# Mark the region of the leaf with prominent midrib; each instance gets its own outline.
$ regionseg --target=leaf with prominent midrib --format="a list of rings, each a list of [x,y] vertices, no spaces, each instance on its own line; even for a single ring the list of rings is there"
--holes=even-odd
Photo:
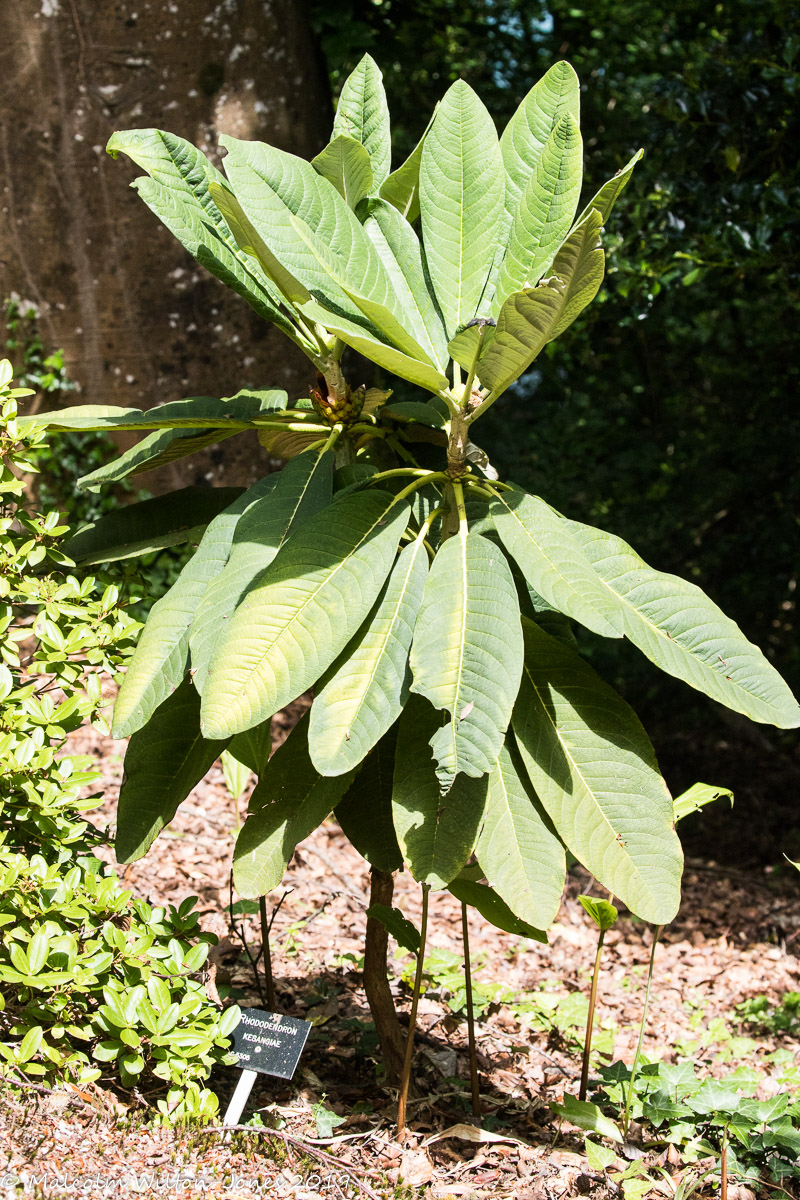
[[[147,410],[96,405],[85,405],[49,412],[33,414],[19,419],[20,427],[26,430],[33,427],[68,431],[174,429],[191,430],[226,428],[237,430],[254,428],[257,424],[256,418],[286,408],[288,403],[287,393],[279,389],[242,389],[233,396],[225,398],[206,396],[189,397],[155,406]]]
[[[278,711],[315,683],[346,645],[371,609],[389,572],[409,514],[409,505],[382,491],[350,493],[335,501],[287,542],[240,605],[216,645],[203,695],[202,720],[205,735],[216,737],[246,729]]]
[[[492,887],[469,878],[464,878],[462,874],[448,884],[448,889],[459,901],[476,909],[489,923],[505,932],[527,937],[547,945],[547,934],[542,930],[516,915],[508,905]]]
[[[785,682],[759,649],[745,638],[740,629],[699,587],[676,576],[652,569],[628,544],[616,536],[571,520],[566,522],[621,611],[625,635],[660,668],[716,700],[758,722],[773,724],[783,729],[800,726],[800,707]]]
[[[567,113],[555,127],[520,198],[518,209],[511,226],[508,244],[498,275],[492,306],[493,315],[497,317],[506,298],[517,291],[535,286],[556,254],[573,221],[580,195],[582,176],[582,141],[577,122]]]
[[[343,831],[357,851],[378,871],[392,872],[401,868],[404,863],[392,821],[392,792],[397,736],[396,729],[391,729],[368,754],[349,787],[335,808],[335,815]]]
[[[595,632],[608,637],[622,637],[622,620],[617,606],[601,582],[578,542],[570,535],[562,519],[540,498],[529,495],[516,486],[510,486],[491,502],[491,512],[495,527],[505,547],[516,561],[526,580],[545,601]]]
[[[312,160],[312,164],[317,172],[331,182],[351,209],[355,209],[360,201],[369,194],[373,186],[373,174],[369,153],[361,142],[352,137],[340,135],[336,137]]]
[[[604,256],[599,237],[601,222],[600,213],[592,213],[582,224],[573,230],[560,248],[553,263],[551,278],[532,289],[515,293],[508,297],[500,311],[493,340],[480,359],[477,370],[481,383],[489,387],[494,395],[499,395],[528,368],[544,347],[569,325],[595,296],[603,279]]]
[[[460,776],[445,796],[441,794],[430,752],[430,741],[441,724],[442,717],[421,697],[411,696],[399,721],[392,801],[394,826],[404,859],[415,879],[427,883],[434,889],[443,889],[459,873],[474,849],[485,806],[488,779],[485,775],[476,779]]]
[[[650,741],[632,709],[570,648],[547,635],[531,622],[524,621],[525,663],[519,697],[513,714],[513,728],[525,767],[539,800],[566,846],[601,883],[643,920],[662,925],[672,920],[679,906],[682,854],[673,823],[672,799],[660,773]]]
[[[186,678],[175,691],[160,705],[146,725],[131,737],[125,756],[123,781],[119,795],[115,852],[119,863],[131,863],[144,855],[160,831],[172,820],[179,805],[195,787],[226,747],[227,740],[209,742],[202,738],[199,727],[200,699]]]
[[[243,898],[254,898],[265,895],[279,884],[297,845],[319,826],[332,810],[351,780],[347,774],[332,779],[320,776],[313,767],[308,754],[307,736],[308,718],[306,713],[270,759],[250,799],[247,818],[236,840],[233,863],[233,876],[236,889]]]
[[[186,488],[115,510],[84,526],[60,547],[76,564],[89,565],[143,555],[157,549],[200,539],[208,523],[244,493],[242,488],[212,488],[197,486]]]
[[[428,270],[449,337],[477,314],[493,262],[504,201],[504,177],[496,129],[485,107],[465,80],[457,80],[448,90],[425,139],[420,168],[420,212]]]
[[[501,549],[480,535],[462,530],[439,548],[428,576],[414,634],[410,659],[413,676],[411,691],[425,696],[436,708],[446,710],[452,719],[437,730],[431,744],[438,766],[437,776],[444,791],[461,771],[474,778],[491,771],[503,742],[520,681],[523,647],[518,600],[512,574]]]
[[[313,452],[294,458],[281,472],[271,476],[263,493],[240,519],[234,531],[228,560],[219,573],[210,581],[197,606],[190,629],[189,642],[194,683],[201,695],[204,690],[209,665],[218,639],[256,578],[269,566],[288,537],[308,519],[324,509],[331,502],[334,456],[332,450],[320,455]]]
[[[210,184],[224,182],[223,176],[195,146],[174,134],[155,129],[117,131],[109,141],[106,149],[114,158],[122,151],[152,177],[134,180],[133,187],[153,212],[204,267],[243,297],[259,315],[291,332],[292,327],[280,309],[281,294],[264,274],[258,263],[239,248],[211,193]]]
[[[224,440],[240,432],[236,429],[213,429],[204,431],[180,430],[160,430],[154,431],[121,455],[77,480],[79,490],[98,491],[102,485],[117,482],[122,479],[151,471]]]
[[[380,186],[379,193],[381,198],[388,201],[411,225],[419,218],[419,172],[424,142],[436,116],[439,106],[438,101],[427,126],[415,148],[401,166],[389,175]]]
[[[315,698],[311,713],[309,738],[312,761],[322,774],[335,775],[355,767],[394,723],[408,698],[411,674],[408,662],[409,649],[428,571],[428,554],[421,536],[403,549],[396,562],[376,606],[352,642],[345,648],[340,665]]]
[[[161,703],[178,685],[186,673],[189,655],[189,631],[195,610],[210,581],[217,575],[227,560],[234,531],[240,515],[270,487],[268,479],[262,479],[241,495],[210,523],[195,554],[186,565],[169,591],[153,605],[124,678],[114,707],[113,736],[119,738],[127,736],[142,726]]]
[[[390,118],[380,69],[370,55],[365,54],[343,85],[337,105],[333,128],[333,137],[344,136],[362,143],[369,154],[375,185],[379,185],[387,176],[390,168],[391,152]]]
[[[547,929],[558,912],[564,887],[566,866],[564,847],[543,814],[520,761],[513,739],[510,734],[489,777],[484,823],[474,852],[488,881],[515,914],[539,929]]]
[[[576,223],[580,224],[594,209],[599,212],[605,226],[617,199],[629,182],[636,164],[643,157],[643,150],[639,149],[625,166],[601,187],[591,201],[585,206]]]

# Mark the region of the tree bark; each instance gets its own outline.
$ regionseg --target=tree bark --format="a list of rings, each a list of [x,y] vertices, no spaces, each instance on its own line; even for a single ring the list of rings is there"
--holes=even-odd
[[[76,402],[144,406],[190,394],[229,395],[244,386],[281,386],[296,398],[314,381],[309,365],[289,341],[195,262],[128,186],[142,172],[123,156],[113,162],[104,150],[113,131],[137,127],[161,127],[191,140],[219,166],[218,134],[266,141],[307,157],[317,152],[328,136],[332,114],[329,87],[302,2],[291,0],[182,0],[161,4],[129,0],[16,0],[3,6],[6,59],[0,91],[0,164],[3,180],[3,219],[0,223],[1,290],[36,304],[41,332],[49,348],[64,347],[67,369],[83,390]],[[259,448],[245,436],[169,468],[163,486],[201,482],[249,482],[258,466]]]
[[[364,986],[372,1016],[380,1042],[386,1073],[386,1081],[391,1085],[399,1084],[404,1060],[406,1039],[399,1024],[388,980],[387,958],[388,934],[384,925],[374,918],[368,916],[366,934],[364,968]],[[371,870],[371,884],[370,905],[380,904],[391,907],[394,889],[393,875],[373,868]]]

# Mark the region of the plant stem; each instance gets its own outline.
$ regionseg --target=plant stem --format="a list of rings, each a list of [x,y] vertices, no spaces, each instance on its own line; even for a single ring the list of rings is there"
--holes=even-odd
[[[605,935],[605,929],[600,929],[590,994],[588,1014],[578,1100],[585,1101],[587,1092],[589,1068],[594,1016],[599,976],[600,965]]]
[[[472,1111],[474,1116],[480,1116],[480,1098],[473,1001],[467,905],[462,900],[462,936],[464,951],[464,965],[467,1011],[469,1053],[472,1103]]]
[[[404,1059],[404,1041],[388,981],[387,960],[388,933],[383,923],[373,917],[368,917],[366,929],[363,980],[369,1007],[379,1040],[385,1068],[387,1082],[391,1085],[399,1085]],[[384,905],[391,908],[394,892],[394,881],[391,873],[380,871],[373,867],[371,871],[370,905]]]
[[[409,1027],[398,1099],[397,1133],[400,1138],[405,1130],[407,1104],[414,1044],[414,1037],[423,970],[427,934],[428,912],[429,884],[422,883],[422,907],[420,941],[409,1022]]]
[[[343,423],[339,422],[334,425],[323,447],[323,452],[324,452],[334,447],[343,431],[344,427]]]
[[[490,407],[497,397],[497,393],[490,392],[482,401],[466,418],[466,424],[470,425]]]
[[[623,1120],[623,1139],[626,1140],[630,1121],[630,1113],[636,1077],[642,1049],[644,1033],[648,1012],[651,986],[654,970],[654,963],[656,948],[663,926],[654,927],[653,943],[651,949],[643,1008],[638,1040],[631,1071],[631,1076],[626,1096]]]
[[[266,897],[261,895],[259,902],[262,943],[264,957],[265,989],[268,1008],[270,1012],[275,1012],[275,996],[270,947],[270,931],[271,923],[267,920]]]
[[[728,1125],[726,1124],[723,1130],[723,1140],[721,1149],[720,1170],[720,1200],[727,1200],[728,1192],[727,1155],[728,1133]]]

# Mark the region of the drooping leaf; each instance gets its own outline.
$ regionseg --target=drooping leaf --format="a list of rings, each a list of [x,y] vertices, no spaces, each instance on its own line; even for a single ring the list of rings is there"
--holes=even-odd
[[[260,445],[266,449],[274,458],[289,461],[301,455],[313,445],[319,442],[322,435],[319,431],[312,428],[285,430],[268,428],[259,430],[258,437]]]
[[[489,923],[505,932],[527,937],[544,944],[548,941],[546,933],[517,916],[493,888],[485,884],[458,876],[448,886],[448,890],[461,902],[477,909]]]
[[[287,542],[236,611],[215,648],[203,696],[202,723],[207,736],[225,736],[250,727],[278,711],[312,685],[331,664],[363,622],[374,603],[389,572],[408,516],[408,505],[381,491],[354,492],[337,499],[310,525],[305,525]]]
[[[582,180],[582,141],[578,124],[569,112],[556,125],[542,152],[533,174],[521,194],[518,208],[510,229],[508,245],[499,270],[492,309],[494,317],[498,315],[506,299],[515,292],[534,287],[553,260],[573,221],[579,200]]]
[[[578,78],[572,67],[564,60],[553,65],[524,98],[503,132],[500,145],[506,180],[506,206],[508,230],[516,213],[523,190],[534,173],[543,151],[556,126],[565,115],[570,114],[577,124],[580,114],[580,87]]]
[[[258,725],[235,736],[229,743],[228,750],[238,761],[246,766],[256,775],[260,777],[270,757],[272,744],[271,731],[271,719]]]
[[[508,737],[489,778],[484,823],[474,852],[489,883],[517,916],[537,928],[547,929],[558,912],[564,886],[566,865],[563,845],[553,831],[536,798],[519,758],[513,738]]]
[[[484,105],[466,82],[458,79],[447,91],[424,142],[420,167],[420,212],[429,273],[449,338],[478,313],[492,265],[504,202],[503,170],[495,127]]]
[[[278,885],[297,845],[316,829],[332,810],[351,780],[347,775],[330,778],[319,776],[310,761],[307,740],[308,718],[306,713],[270,759],[250,799],[247,820],[238,835],[234,851],[233,867],[234,883],[241,896],[247,899],[263,896]]]
[[[526,580],[545,601],[595,632],[608,637],[622,637],[622,619],[617,606],[600,580],[577,540],[570,535],[563,520],[541,499],[512,486],[490,503],[493,522],[507,551],[517,562]]]
[[[515,293],[508,297],[499,313],[495,335],[479,362],[478,373],[481,383],[498,396],[528,368],[544,347],[569,325],[596,295],[603,277],[604,255],[599,241],[600,215],[594,213],[571,233],[559,250],[552,268],[552,276],[535,288]]]
[[[618,918],[618,910],[610,901],[600,898],[595,898],[579,894],[578,899],[584,909],[602,932],[607,932],[616,922]]]
[[[667,924],[679,907],[682,854],[673,823],[671,797],[661,776],[650,741],[632,709],[574,652],[525,620],[525,668],[512,723],[525,767],[536,793],[564,843],[611,893],[620,898],[636,915],[655,924]]]
[[[419,176],[422,153],[425,139],[432,125],[439,107],[438,102],[423,134],[413,151],[402,165],[387,177],[380,187],[379,192],[380,197],[388,201],[408,222],[413,224],[419,216]]]
[[[728,797],[733,806],[734,796],[732,790],[698,782],[673,799],[673,815],[676,823],[693,813],[722,797]]]
[[[586,206],[581,213],[576,224],[580,224],[594,209],[600,213],[603,225],[606,224],[617,199],[629,182],[636,164],[643,156],[643,150],[639,149],[625,166],[601,187],[593,198]]]
[[[598,1105],[587,1101],[582,1101],[566,1092],[563,1104],[554,1103],[550,1105],[554,1112],[579,1128],[593,1132],[616,1142],[623,1142],[623,1137],[616,1123],[604,1115]]]
[[[329,451],[320,455],[313,453],[297,457],[280,472],[269,477],[269,484],[236,524],[227,561],[208,584],[198,603],[191,622],[189,642],[194,683],[200,693],[204,691],[210,661],[217,641],[254,581],[270,564],[289,535],[326,506],[332,498],[333,453]]]
[[[175,429],[192,430],[226,428],[237,430],[254,428],[257,423],[256,418],[285,408],[288,403],[287,393],[279,389],[243,389],[234,396],[226,398],[206,396],[189,397],[155,406],[147,410],[96,405],[86,405],[36,414],[20,418],[20,426],[25,430],[35,427],[64,431]]]
[[[230,437],[241,431],[224,429],[213,429],[204,431],[164,430],[154,431],[121,455],[77,480],[77,487],[82,490],[97,491],[104,484],[114,483],[126,478],[148,472],[187,456]]]
[[[375,607],[353,640],[344,650],[338,667],[316,697],[311,712],[309,737],[312,762],[323,775],[339,774],[356,766],[395,722],[408,698],[411,675],[408,658],[415,623],[421,603],[428,570],[428,554],[422,539],[418,538],[401,551]]]
[[[460,775],[445,796],[441,794],[430,752],[430,742],[441,722],[441,717],[422,697],[412,696],[405,708],[399,722],[392,800],[394,826],[404,859],[416,879],[438,889],[445,888],[460,871],[474,849],[486,802],[487,776],[475,779]]]
[[[474,321],[463,328],[451,339],[448,345],[448,351],[451,357],[467,371],[471,370],[473,366],[487,350],[495,335],[496,329],[494,321]]]
[[[345,82],[339,97],[333,127],[333,137],[345,136],[363,144],[369,154],[375,185],[380,185],[389,173],[391,158],[390,118],[380,69],[370,55],[365,54],[358,65]]]
[[[449,386],[447,376],[437,368],[410,356],[382,340],[376,331],[371,331],[330,311],[317,302],[313,300],[301,306],[301,312],[311,320],[320,324],[338,336],[341,340],[371,361],[391,372],[429,391],[436,392]]]
[[[437,730],[431,744],[438,766],[437,774],[442,788],[446,790],[461,771],[474,778],[491,770],[502,746],[519,684],[522,666],[523,644],[517,595],[511,572],[502,551],[487,539],[464,529],[450,539],[438,550],[426,582],[423,600],[415,628],[410,659],[413,676],[411,690],[426,697],[436,708],[447,710],[452,720]]]
[[[210,742],[202,738],[199,727],[200,699],[186,678],[176,690],[163,701],[145,726],[132,736],[126,751],[123,780],[119,797],[115,851],[118,861],[124,864],[135,861],[144,855],[160,831],[172,820],[179,805],[190,793],[226,747],[227,740]]]
[[[75,562],[87,565],[143,555],[157,549],[200,539],[208,523],[243,493],[241,488],[189,487],[166,495],[120,508],[83,527],[61,547]]]
[[[757,721],[791,729],[800,725],[800,707],[782,678],[757,647],[748,641],[739,629],[699,587],[676,576],[653,570],[623,539],[577,522],[566,522],[622,612],[625,635],[660,668],[721,703]]]
[[[385,199],[370,200],[363,223],[363,228],[375,247],[387,271],[399,303],[409,322],[409,328],[418,343],[429,356],[434,365],[444,370],[448,360],[447,341],[441,316],[428,287],[420,242],[408,221]]]
[[[401,947],[416,955],[420,952],[421,941],[420,934],[412,922],[408,920],[398,908],[380,904],[373,904],[367,910],[367,917],[380,921]]]
[[[222,175],[195,146],[181,138],[156,128],[116,132],[108,142],[107,150],[114,158],[122,151],[152,177],[137,179],[133,185],[147,205],[195,258],[213,274],[243,297],[259,315],[290,331],[292,327],[279,308],[281,297],[256,261],[240,250],[209,189],[211,182],[224,183]]]
[[[361,142],[349,136],[340,135],[334,138],[325,149],[312,160],[312,164],[317,172],[330,181],[351,209],[355,209],[361,200],[369,194],[373,186],[373,174],[369,153]]]
[[[370,751],[349,787],[335,808],[335,815],[343,831],[357,851],[377,870],[391,872],[400,868],[403,861],[394,828],[392,816],[392,789],[397,737],[396,729],[391,729]]]
[[[231,188],[215,181],[210,186],[211,195],[225,218],[240,249],[257,260],[265,274],[281,291],[292,304],[302,303],[310,298],[310,292],[272,251],[251,221]]]
[[[113,736],[120,739],[143,727],[155,710],[180,684],[188,668],[190,627],[195,610],[210,581],[218,574],[227,560],[235,527],[240,515],[271,486],[271,481],[261,480],[237,498],[208,525],[195,555],[188,562],[167,594],[153,605],[128,667],[114,706]]]

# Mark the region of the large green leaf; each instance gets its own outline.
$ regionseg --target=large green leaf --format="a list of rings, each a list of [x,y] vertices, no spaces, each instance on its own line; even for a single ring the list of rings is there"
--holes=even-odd
[[[104,484],[114,483],[126,478],[148,472],[192,454],[241,432],[235,429],[212,429],[203,431],[165,430],[156,430],[116,458],[77,480],[77,487],[82,490],[97,491]]]
[[[247,819],[237,838],[233,863],[234,884],[242,897],[253,898],[265,895],[279,884],[297,844],[317,828],[334,807],[350,782],[348,774],[333,778],[321,777],[309,759],[307,738],[308,718],[306,714],[270,759],[249,802]]]
[[[126,672],[114,708],[113,736],[120,739],[143,727],[157,707],[176,689],[186,674],[189,657],[189,632],[195,610],[210,581],[218,574],[227,560],[235,527],[240,515],[271,486],[271,480],[263,479],[242,494],[209,524],[195,554],[186,565],[169,591],[153,605]]]
[[[175,135],[156,129],[141,129],[116,132],[108,142],[107,150],[114,158],[122,151],[152,177],[137,179],[133,185],[147,205],[195,258],[213,274],[243,297],[259,315],[278,324],[288,332],[292,327],[280,310],[281,296],[264,274],[258,263],[240,250],[209,189],[211,182],[223,183],[223,176],[196,147]]]
[[[219,737],[248,728],[284,707],[318,680],[349,641],[371,609],[390,570],[409,512],[408,505],[381,491],[351,493],[333,502],[313,523],[304,525],[283,547],[235,613],[216,645],[203,695],[202,722],[206,736]]]
[[[343,653],[340,664],[315,699],[311,713],[309,739],[312,762],[323,775],[337,775],[356,766],[395,722],[408,698],[411,675],[408,658],[415,622],[421,603],[428,570],[428,555],[422,538],[418,537],[401,552],[373,612]]]
[[[567,848],[595,875],[599,882],[642,919],[662,925],[672,920],[679,906],[682,854],[673,823],[672,800],[659,771],[650,741],[631,707],[569,647],[550,637],[531,622],[525,621],[525,668],[512,724],[525,766],[536,793]]]
[[[547,945],[547,935],[543,931],[516,915],[501,897],[492,887],[469,878],[465,878],[463,873],[448,885],[448,890],[461,902],[477,909],[488,922],[505,932],[527,937]]]
[[[380,69],[370,55],[366,54],[345,82],[339,97],[333,127],[333,137],[346,136],[363,144],[369,154],[374,180],[376,186],[386,179],[390,169],[391,151],[390,118]]]
[[[233,191],[225,185],[215,182],[210,185],[211,195],[225,218],[239,247],[247,254],[256,258],[265,273],[283,293],[294,306],[310,298],[310,291],[283,264],[266,243],[250,220]]]
[[[595,632],[608,637],[622,637],[622,619],[617,605],[607,592],[577,540],[570,534],[563,520],[542,500],[513,485],[503,492],[490,504],[493,522],[504,545],[519,566],[526,580],[544,600],[561,612],[573,618]]]
[[[484,105],[466,82],[458,79],[447,91],[424,142],[420,168],[420,209],[428,271],[450,338],[478,312],[492,265],[504,204],[504,178],[496,129]]]
[[[522,194],[536,168],[544,149],[556,126],[565,115],[570,114],[578,123],[580,112],[580,87],[578,78],[572,67],[564,60],[553,65],[524,98],[503,132],[500,145],[506,180],[506,193],[507,229],[516,214]]]
[[[391,872],[402,867],[403,860],[395,832],[392,817],[392,793],[397,735],[396,729],[391,729],[370,751],[349,787],[335,808],[335,815],[343,831],[357,851],[377,870]]]
[[[566,865],[564,848],[542,811],[528,780],[513,739],[509,736],[490,775],[484,821],[475,850],[480,865],[488,881],[516,915],[539,929],[547,929],[558,912],[564,886]]]
[[[498,315],[505,300],[515,292],[535,286],[555,256],[573,221],[580,196],[582,177],[582,141],[578,124],[568,112],[555,127],[542,151],[533,174],[524,189],[510,229],[508,245],[498,275],[492,309],[493,315]]]
[[[205,528],[212,519],[243,493],[242,488],[211,488],[195,486],[120,508],[83,527],[62,546],[63,551],[76,562],[87,565],[143,555],[157,549],[200,539]]]
[[[492,770],[503,742],[520,681],[523,656],[523,643],[517,594],[511,571],[502,551],[487,539],[462,527],[458,535],[450,539],[438,550],[426,582],[422,606],[416,621],[410,659],[414,679],[410,689],[426,697],[436,708],[447,710],[452,720],[437,730],[431,744],[438,766],[437,774],[444,791],[461,771],[473,778]]]
[[[192,430],[226,428],[234,430],[250,429],[256,426],[258,417],[284,409],[288,403],[287,393],[279,389],[243,389],[232,397],[222,398],[207,396],[188,397],[144,410],[136,408],[119,408],[111,406],[86,405],[36,414],[20,419],[20,426],[25,429],[33,427],[65,431],[176,429]]]
[[[560,248],[553,263],[552,276],[535,288],[515,293],[508,297],[500,311],[494,337],[479,361],[478,372],[481,383],[489,387],[494,395],[499,395],[526,370],[548,342],[565,329],[596,295],[603,277],[604,257],[599,238],[601,216],[593,212],[582,224],[573,230]]]
[[[431,361],[441,369],[446,367],[448,360],[447,340],[441,316],[429,291],[420,242],[408,221],[387,200],[377,199],[369,202],[364,218],[363,227],[376,249],[387,271],[410,330]]]
[[[192,620],[189,638],[192,671],[195,685],[202,695],[210,662],[217,640],[256,578],[268,567],[289,535],[331,502],[334,454],[329,451],[319,455],[314,452],[299,455],[279,473],[272,476],[264,492],[238,521],[234,531],[228,561],[210,581],[198,604]]]
[[[410,223],[414,223],[419,215],[419,174],[423,147],[427,135],[432,125],[439,107],[438,102],[425,130],[413,151],[401,166],[387,177],[381,185],[379,191],[380,197],[386,200]]]
[[[226,747],[227,740],[209,742],[202,738],[199,727],[200,699],[189,680],[185,679],[176,690],[161,703],[146,725],[131,737],[125,756],[123,780],[119,796],[115,850],[118,861],[124,864],[135,861],[144,855],[160,831],[172,820],[179,805],[190,793]]]
[[[391,372],[431,392],[436,392],[450,386],[447,376],[437,368],[410,356],[383,341],[377,331],[371,331],[332,312],[313,300],[301,306],[301,312],[312,321],[320,324],[335,334],[343,341],[371,361]]]
[[[782,678],[761,652],[699,587],[678,577],[652,569],[625,541],[613,535],[573,521],[566,522],[621,611],[625,635],[649,658],[663,670],[723,704],[757,721],[788,729],[800,726],[800,707]]]
[[[446,887],[459,873],[474,849],[485,808],[488,777],[471,778],[460,775],[447,794],[442,796],[430,752],[430,745],[443,718],[421,697],[411,696],[399,721],[392,801],[394,826],[404,859],[415,878],[438,890]]]
[[[225,135],[219,141],[228,151],[224,165],[237,201],[257,235],[286,271],[310,293],[355,323],[367,325],[359,309],[322,266],[313,250],[298,236],[293,218],[299,220],[346,260],[368,240],[354,214],[331,183],[316,173],[310,162],[261,142],[247,142]]]
[[[578,225],[594,210],[599,212],[605,225],[618,197],[625,188],[629,182],[636,164],[643,157],[643,150],[639,149],[625,166],[601,187],[591,201],[585,206],[578,219]]]
[[[349,136],[340,135],[334,138],[328,146],[312,160],[312,164],[318,173],[330,181],[351,209],[355,209],[361,200],[369,194],[373,185],[373,174],[369,153],[361,142]]]

